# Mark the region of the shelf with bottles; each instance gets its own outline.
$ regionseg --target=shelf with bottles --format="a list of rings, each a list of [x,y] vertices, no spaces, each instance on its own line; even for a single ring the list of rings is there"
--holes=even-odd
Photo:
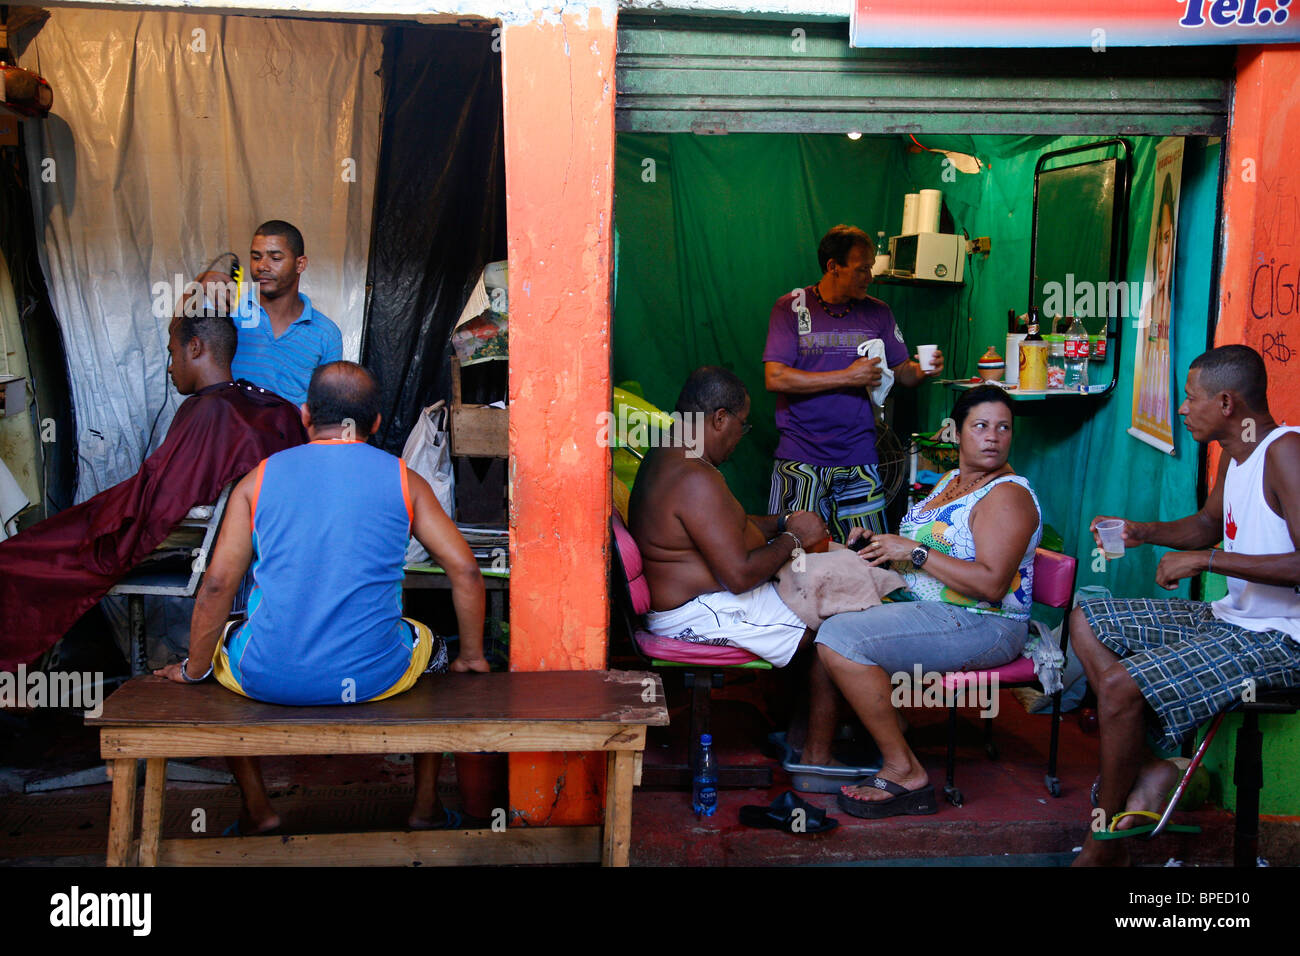
[[[940,383],[958,390],[966,390],[985,384],[992,384],[1002,387],[1013,401],[1035,401],[1049,399],[1079,400],[1099,397],[1109,392],[1113,387],[1112,382],[1087,386],[1087,391],[1059,388],[1040,390],[1022,390],[1016,385],[1010,385],[998,380],[989,382],[978,378],[956,380],[944,380]]]
[[[1118,343],[1117,332],[1109,328],[1110,320],[1103,317],[1098,324],[1070,316],[1041,319],[1036,308],[1026,315],[1016,316],[1013,310],[1008,310],[1007,363],[1012,383],[1004,386],[1012,398],[1019,401],[1038,401],[1061,398],[1068,399],[1093,398],[1107,394],[1115,387],[1117,366],[1115,349]],[[1037,367],[1037,380],[1044,386],[1027,390],[1017,374],[1020,370],[1020,350],[1029,334],[1031,343],[1036,331],[1041,352]],[[954,387],[974,387],[982,382],[972,379],[951,381]],[[1081,355],[1082,384],[1077,381],[1071,367],[1078,369]],[[1031,360],[1029,368],[1032,373],[1035,363]],[[1096,329],[1095,333],[1088,329],[1089,323]]]

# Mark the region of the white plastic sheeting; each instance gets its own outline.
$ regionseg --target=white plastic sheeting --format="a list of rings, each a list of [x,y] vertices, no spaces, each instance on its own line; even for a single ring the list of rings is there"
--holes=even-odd
[[[266,219],[286,219],[303,231],[308,259],[301,290],[342,329],[345,359],[359,356],[381,103],[382,28],[299,20],[168,13],[56,9],[23,54],[20,64],[43,74],[55,90],[55,106],[48,121],[27,123],[27,146],[37,230],[45,242],[40,256],[67,348],[78,432],[78,502],[133,474],[149,451],[162,440],[179,399],[166,374],[167,316],[155,317],[153,287],[181,273],[188,281],[218,253],[233,249],[246,265],[253,228]]]

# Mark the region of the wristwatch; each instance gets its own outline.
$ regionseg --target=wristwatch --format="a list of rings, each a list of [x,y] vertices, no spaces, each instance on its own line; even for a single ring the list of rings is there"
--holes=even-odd
[[[778,536],[786,531],[788,518],[795,512],[791,511],[787,511],[780,516],[778,520],[777,528]]]
[[[923,545],[919,545],[911,551],[911,562],[914,568],[919,569],[923,566],[928,558],[930,552],[929,548]]]

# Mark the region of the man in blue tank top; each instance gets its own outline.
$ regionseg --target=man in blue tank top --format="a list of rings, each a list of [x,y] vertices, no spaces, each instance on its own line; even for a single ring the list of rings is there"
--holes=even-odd
[[[380,424],[378,388],[371,374],[357,364],[340,361],[319,367],[312,376],[301,415],[310,443],[263,460],[232,492],[220,536],[194,608],[189,659],[155,673],[179,682],[196,683],[213,673],[226,688],[257,700],[290,705],[330,705],[383,699],[410,689],[423,672],[447,670],[445,645],[422,624],[402,617],[402,587],[407,539],[413,534],[448,575],[459,625],[461,652],[450,670],[488,672],[483,653],[484,586],[471,549],[437,501],[429,484],[398,458],[365,443]],[[281,822],[270,805],[256,759],[229,758],[244,798],[238,830],[244,833],[273,831]],[[437,826],[449,819],[437,803],[435,784],[441,755],[427,754],[415,758],[416,798],[408,823],[414,828]],[[234,595],[250,563],[254,582],[246,619],[228,621]]]

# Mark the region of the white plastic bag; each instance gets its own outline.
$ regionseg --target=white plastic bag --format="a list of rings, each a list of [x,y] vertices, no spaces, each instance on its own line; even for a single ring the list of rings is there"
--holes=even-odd
[[[422,410],[405,444],[402,456],[409,468],[429,482],[439,503],[448,515],[454,518],[454,481],[447,426],[448,413],[443,400]],[[428,562],[430,555],[413,536],[408,543],[406,558],[407,564]]]

